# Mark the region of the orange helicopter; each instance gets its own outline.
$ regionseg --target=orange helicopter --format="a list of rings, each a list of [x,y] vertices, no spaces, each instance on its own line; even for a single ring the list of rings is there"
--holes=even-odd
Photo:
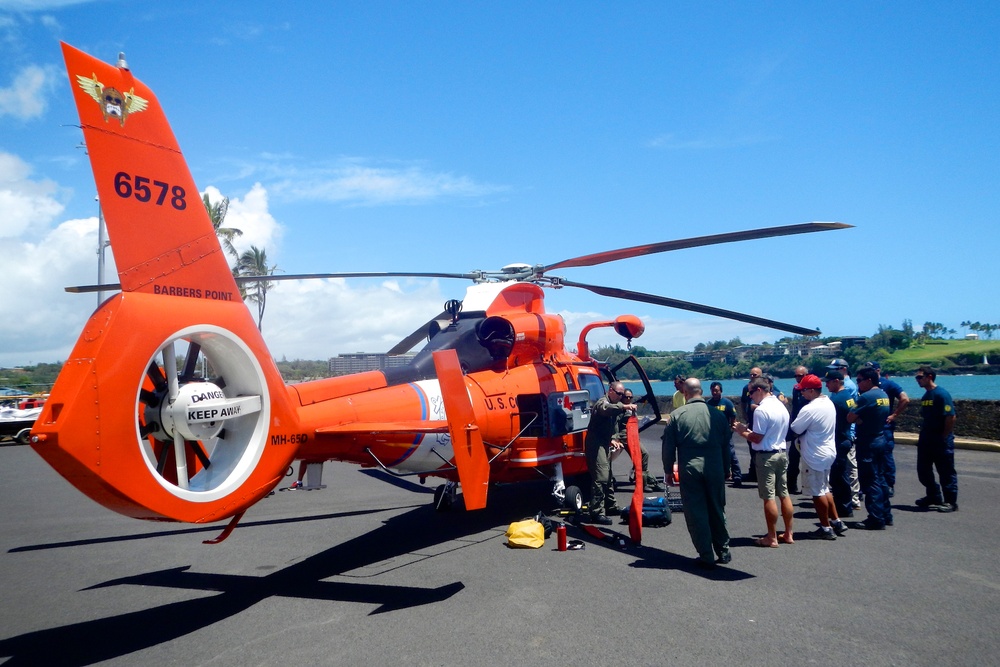
[[[403,475],[444,479],[434,496],[439,509],[452,504],[460,487],[466,509],[484,508],[490,484],[549,478],[556,498],[568,507],[582,507],[583,495],[573,480],[587,474],[584,446],[591,406],[620,371],[590,357],[585,336],[596,327],[610,327],[629,341],[642,335],[643,323],[631,314],[587,325],[579,334],[576,353],[567,350],[563,318],[544,312],[543,287],[579,287],[602,295],[701,312],[805,335],[819,331],[726,310],[628,290],[577,283],[548,275],[549,270],[587,266],[674,249],[850,227],[841,223],[811,223],[715,235],[604,252],[545,265],[510,265],[496,272],[444,273],[345,273],[267,276],[267,281],[323,277],[420,276],[472,279],[463,301],[450,301],[442,312],[389,352],[402,354],[426,337],[426,345],[407,366],[286,386],[245,304],[173,133],[154,94],[122,64],[113,67],[63,43],[63,51],[121,283],[67,288],[79,292],[119,289],[90,316],[32,431],[32,447],[76,488],[105,507],[136,518],[201,523],[233,518],[222,540],[246,510],[277,487],[295,459],[308,465],[308,486],[321,487],[321,463],[335,459]],[[649,380],[634,357],[630,357],[654,414],[647,427],[660,418]]]

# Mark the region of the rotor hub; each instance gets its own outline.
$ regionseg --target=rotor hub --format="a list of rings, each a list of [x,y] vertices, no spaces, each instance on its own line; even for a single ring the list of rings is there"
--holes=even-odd
[[[164,404],[161,408],[161,423],[164,430],[171,436],[179,433],[186,440],[203,440],[216,437],[220,434],[228,420],[259,411],[261,407],[259,396],[227,397],[221,388],[212,382],[192,382],[179,387],[176,399],[171,404]]]

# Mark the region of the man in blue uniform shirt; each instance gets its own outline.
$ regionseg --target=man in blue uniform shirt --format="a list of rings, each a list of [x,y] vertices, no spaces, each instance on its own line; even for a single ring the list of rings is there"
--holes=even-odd
[[[896,468],[893,454],[895,443],[894,434],[898,417],[904,413],[910,401],[908,396],[899,384],[890,378],[888,372],[881,370],[879,362],[867,362],[864,366],[873,368],[880,373],[880,388],[885,391],[890,401],[890,414],[887,419],[884,431],[888,449],[886,473],[886,481],[889,488],[889,496],[893,497],[896,478]]]
[[[858,468],[856,454],[856,450],[853,446],[848,455],[848,469],[852,494],[852,509],[860,509],[861,488],[859,483]],[[844,388],[850,392],[855,401],[858,397],[858,388],[851,376],[849,370],[849,366],[846,360],[841,358],[836,358],[826,367],[828,371],[840,372],[843,377],[843,382]],[[854,428],[852,424],[851,428],[852,438],[854,433]]]
[[[825,378],[826,387],[836,410],[835,439],[837,454],[831,470],[831,490],[839,517],[853,517],[852,494],[849,473],[848,456],[854,446],[851,425],[847,420],[847,415],[856,403],[852,393],[844,387],[842,374],[837,371],[827,371]]]
[[[735,405],[727,398],[722,395],[722,385],[718,382],[712,382],[710,386],[711,397],[705,401],[707,405],[722,412],[726,418],[730,426],[736,421]],[[731,471],[731,478],[733,487],[738,488],[742,486],[742,474],[732,438],[729,439],[729,451]]]
[[[944,512],[958,511],[957,496],[958,489],[957,476],[954,464],[954,440],[953,431],[956,414],[954,404],[949,392],[936,385],[936,372],[925,365],[919,369],[915,379],[926,392],[921,400],[921,413],[923,420],[918,438],[917,453],[917,464],[918,480],[926,487],[926,496],[916,501],[917,506]],[[934,475],[935,466],[941,482],[939,487]]]
[[[856,406],[847,414],[847,421],[855,425],[855,443],[859,478],[868,516],[864,521],[855,523],[854,527],[866,530],[884,530],[887,525],[892,525],[893,521],[885,476],[887,446],[884,434],[884,426],[890,413],[888,396],[879,387],[879,372],[872,368],[862,368],[857,375],[858,397]]]

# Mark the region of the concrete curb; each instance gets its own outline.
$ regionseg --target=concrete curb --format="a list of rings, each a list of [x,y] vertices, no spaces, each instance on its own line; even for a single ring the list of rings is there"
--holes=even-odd
[[[969,438],[955,437],[955,447],[958,449],[965,449],[1000,453],[1000,442],[974,438]],[[914,433],[907,433],[895,432],[895,440],[896,444],[917,445],[918,434]]]

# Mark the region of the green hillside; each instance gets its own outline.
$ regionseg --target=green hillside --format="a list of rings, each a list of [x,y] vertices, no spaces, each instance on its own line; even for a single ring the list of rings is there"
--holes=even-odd
[[[929,365],[941,370],[950,370],[958,368],[983,370],[983,354],[987,355],[987,360],[991,366],[1000,366],[1000,341],[986,340],[942,340],[933,340],[893,352],[886,360],[898,365],[897,367],[911,371],[924,364]]]

